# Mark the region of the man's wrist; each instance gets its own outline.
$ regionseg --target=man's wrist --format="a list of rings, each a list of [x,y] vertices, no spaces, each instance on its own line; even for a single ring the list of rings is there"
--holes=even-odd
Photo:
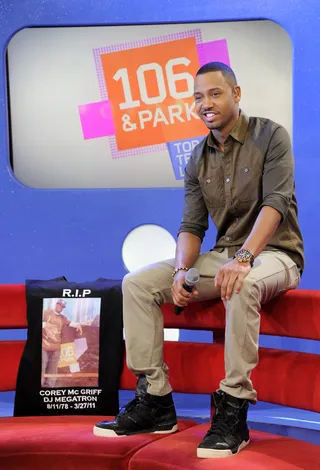
[[[254,256],[251,250],[242,248],[235,253],[234,258],[235,260],[236,258],[239,263],[250,263],[250,266],[253,267],[254,261]]]
[[[174,278],[178,272],[179,273],[181,271],[188,271],[188,268],[184,266],[182,266],[175,268],[175,269],[172,273],[172,277]]]

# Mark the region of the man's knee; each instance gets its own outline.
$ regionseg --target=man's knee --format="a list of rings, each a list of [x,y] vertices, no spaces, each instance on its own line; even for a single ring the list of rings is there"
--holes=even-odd
[[[122,291],[125,292],[131,291],[133,287],[133,289],[137,286],[139,287],[142,283],[143,277],[140,273],[139,271],[134,271],[126,274],[123,279],[122,284]]]
[[[150,280],[152,277],[153,266],[147,266],[140,269],[126,274],[123,279],[122,284],[122,289],[123,293],[131,292],[138,288],[145,289],[143,290],[149,291],[149,286],[151,285]]]
[[[252,302],[256,302],[259,298],[259,292],[257,283],[255,279],[251,277],[244,278],[239,294],[235,293],[236,282],[235,285],[233,294],[228,302],[232,304],[240,301],[244,301],[249,303]]]
[[[137,293],[141,299],[141,295],[148,296],[152,294],[157,305],[159,306],[166,302],[171,302],[171,296],[172,274],[171,265],[160,262],[147,266],[128,274],[123,278],[122,287],[123,296],[136,296]]]
[[[250,295],[252,292],[257,290],[257,282],[253,277],[249,276],[248,276],[243,279],[242,286],[240,292],[242,291],[243,294]]]
[[[124,277],[122,281],[122,290],[126,290],[128,288],[132,281],[133,276],[134,278],[134,273],[128,272]]]

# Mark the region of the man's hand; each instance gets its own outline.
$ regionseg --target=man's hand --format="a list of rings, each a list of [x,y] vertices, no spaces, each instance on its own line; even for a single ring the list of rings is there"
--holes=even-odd
[[[198,292],[195,287],[193,288],[192,293],[187,292],[183,287],[182,288],[185,278],[185,274],[187,274],[183,271],[180,271],[175,275],[171,291],[174,305],[181,307],[185,307],[189,302],[191,299],[193,295],[198,296]]]
[[[79,324],[76,329],[77,332],[78,330],[81,336],[83,333],[82,326]]]
[[[234,293],[238,294],[240,292],[243,282],[244,278],[248,275],[251,269],[250,263],[240,263],[235,259],[220,268],[215,278],[214,284],[216,288],[221,288],[221,300],[230,300],[235,287]]]

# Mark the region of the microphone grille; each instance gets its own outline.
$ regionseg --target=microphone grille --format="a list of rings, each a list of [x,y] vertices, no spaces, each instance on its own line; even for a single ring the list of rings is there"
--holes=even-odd
[[[200,274],[197,268],[192,268],[188,270],[186,274],[186,281],[190,282],[191,283],[196,283],[198,282],[200,278]]]

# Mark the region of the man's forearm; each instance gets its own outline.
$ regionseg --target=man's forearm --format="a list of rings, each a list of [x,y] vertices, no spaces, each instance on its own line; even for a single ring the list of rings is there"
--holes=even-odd
[[[262,252],[276,231],[279,225],[281,220],[281,216],[279,212],[275,209],[269,206],[264,206],[261,210],[258,216],[251,232],[249,236],[241,248],[248,249],[251,251],[255,258]]]
[[[176,254],[175,258],[176,262],[175,267],[178,268],[184,267],[189,268],[193,266],[199,255],[201,246],[201,241],[199,237],[191,233],[187,232],[183,232],[179,234],[179,235],[176,247]]]

